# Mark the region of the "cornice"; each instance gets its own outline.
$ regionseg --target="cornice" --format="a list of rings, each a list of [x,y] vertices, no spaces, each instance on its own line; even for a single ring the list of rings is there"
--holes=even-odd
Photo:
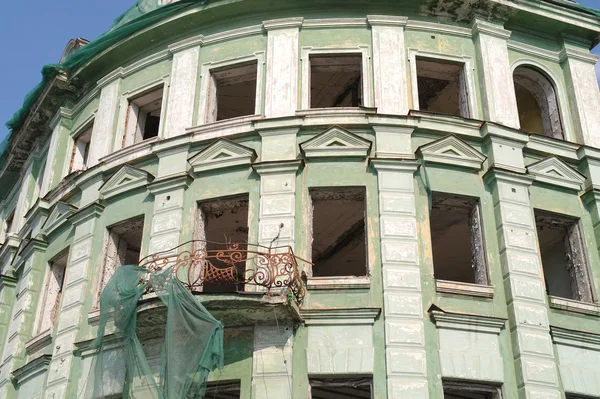
[[[292,28],[299,28],[302,26],[304,19],[303,17],[295,17],[291,18],[276,19],[263,21],[263,25],[264,29],[269,30],[283,29]]]
[[[26,348],[26,352],[29,354],[35,353],[52,343],[52,337],[51,330],[47,330],[27,341],[25,346]]]
[[[18,279],[14,277],[6,275],[0,275],[0,293],[5,287],[8,288],[16,288],[16,287],[18,283]]]
[[[255,171],[260,175],[272,174],[277,173],[293,172],[297,172],[304,163],[302,160],[293,160],[287,161],[272,161],[256,163],[252,166]]]
[[[192,48],[197,48],[201,47],[204,42],[204,36],[202,35],[192,37],[188,38],[175,43],[168,46],[168,51],[172,54],[186,50]]]
[[[99,218],[103,211],[105,207],[97,201],[95,201],[79,209],[72,214],[67,217],[67,220],[75,226],[82,224],[92,218]]]
[[[182,172],[175,174],[166,176],[162,176],[157,178],[151,183],[147,186],[150,192],[154,195],[158,195],[165,192],[173,190],[182,189],[187,189],[190,185],[193,182],[194,178],[186,172]]]
[[[121,78],[121,79],[161,61],[165,60],[171,57],[172,53],[169,49],[167,50],[163,50],[151,55],[128,66],[118,68],[108,74],[97,82],[98,87],[102,88],[108,85],[117,79]]]
[[[15,265],[15,270],[19,270],[25,262],[25,260],[30,258],[35,252],[45,252],[49,244],[46,240],[37,237],[35,238],[31,238],[22,248],[17,254],[20,260]]]
[[[472,38],[472,30],[468,28],[465,28],[451,25],[447,25],[436,22],[430,22],[414,20],[408,20],[406,26],[406,30],[433,32],[441,34],[470,38]]]
[[[332,28],[343,28],[362,27],[366,27],[368,26],[366,18],[326,18],[324,19],[305,19],[302,24],[302,29],[319,29],[323,28],[327,29]]]
[[[381,308],[346,308],[344,309],[301,309],[300,314],[306,325],[372,325],[381,312]]]
[[[588,332],[572,330],[553,326],[550,327],[552,339],[555,343],[564,345],[588,348],[596,350],[600,350],[600,335]]]
[[[11,380],[13,380],[16,384],[23,383],[23,381],[33,376],[34,374],[47,371],[52,359],[52,355],[43,355],[28,363],[24,366],[20,368],[13,371],[10,375]]]
[[[529,135],[518,130],[501,125],[491,122],[485,122],[481,129],[482,136],[486,139],[495,142],[508,144],[522,149],[530,139]]]
[[[486,316],[469,314],[449,313],[439,310],[430,310],[430,313],[435,323],[438,328],[453,329],[473,331],[487,333],[499,334],[508,320]]]
[[[378,172],[383,171],[400,171],[411,172],[413,173],[417,171],[419,167],[419,162],[413,159],[395,158],[370,158],[369,162]]]
[[[475,19],[472,24],[471,28],[473,37],[474,37],[480,34],[483,34],[495,37],[500,39],[507,40],[510,38],[512,32],[505,29],[501,26],[497,24],[492,23],[478,19]]]
[[[486,184],[490,184],[496,181],[520,184],[529,186],[533,183],[534,179],[533,177],[529,175],[508,170],[496,167],[492,167],[484,174],[483,179]]]
[[[21,240],[19,236],[15,234],[8,234],[5,239],[4,243],[0,247],[0,261],[4,260],[7,256],[14,255],[18,249],[21,244]]]
[[[578,155],[578,151],[581,146],[578,144],[544,136],[537,134],[529,134],[529,140],[524,148],[530,151],[545,154],[551,154],[559,156],[563,158],[575,161],[579,159]]]
[[[407,17],[398,16],[378,15],[367,15],[367,21],[369,25],[374,26],[385,26],[400,27],[404,27],[407,25],[408,19]]]
[[[599,57],[596,55],[577,50],[572,49],[565,46],[559,53],[559,58],[560,64],[567,60],[576,60],[595,65],[598,61]]]
[[[512,40],[508,40],[507,44],[507,48],[510,50],[524,54],[524,55],[536,57],[549,61],[557,63],[560,62],[560,53],[547,50],[534,46]]]
[[[254,25],[250,26],[231,30],[210,35],[204,36],[202,45],[204,46],[213,44],[218,43],[224,41],[233,40],[254,35],[263,34],[263,25]]]
[[[69,120],[72,119],[73,115],[73,111],[72,111],[65,107],[60,107],[59,109],[49,123],[49,126],[51,130],[53,130],[57,127],[59,123],[62,123],[65,119]]]

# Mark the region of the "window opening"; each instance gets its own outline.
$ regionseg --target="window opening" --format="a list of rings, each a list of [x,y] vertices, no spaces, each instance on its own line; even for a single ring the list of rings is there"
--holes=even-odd
[[[559,139],[564,139],[563,133],[563,129],[556,92],[553,83],[541,73],[532,67],[521,66],[516,68],[513,75],[515,91],[521,129]]]
[[[535,218],[540,252],[547,291],[548,295],[588,302],[593,301],[583,240],[578,220],[547,212],[535,210]]]
[[[444,399],[501,399],[500,387],[489,386],[480,384],[472,383],[444,382],[443,386],[444,392]]]
[[[485,249],[480,212],[479,200],[475,198],[437,192],[432,192],[432,208],[430,216],[430,222],[435,279],[485,285],[489,284],[485,255]]]
[[[372,399],[372,377],[368,378],[339,378],[317,379],[310,379],[309,381],[311,394],[311,399],[345,399],[349,398],[356,399]]]
[[[114,225],[108,228],[106,237],[104,261],[104,268],[100,293],[114,273],[117,268],[124,265],[136,265],[140,259],[144,222],[144,217],[140,216]]]
[[[362,55],[353,54],[343,55],[309,55],[310,69],[310,108],[355,107],[363,106],[362,92]]]
[[[241,386],[240,382],[211,382],[207,384],[206,392],[203,399],[239,399],[241,394]]]
[[[367,276],[367,260],[365,194],[365,188],[328,188],[326,189],[310,189],[310,196],[312,203],[312,260],[314,264],[312,271],[313,277],[354,276]]]
[[[90,125],[80,134],[74,138],[74,142],[73,151],[71,159],[71,163],[69,173],[86,169],[89,155],[91,139],[92,137],[93,125]]]
[[[237,248],[243,251],[247,249],[248,237],[249,195],[242,195],[233,197],[225,198],[203,202],[199,203],[198,221],[194,239],[205,240],[206,250],[211,252],[209,262],[217,269],[227,268],[229,265],[214,255],[217,251],[228,248]],[[243,291],[243,284],[216,284],[204,283],[203,292],[211,293]],[[245,262],[239,262],[236,272],[238,280],[243,280],[245,276]],[[196,250],[204,249],[197,246]],[[247,256],[242,251],[241,256]],[[200,242],[195,245],[202,245]]]
[[[416,62],[419,109],[423,111],[460,116],[466,118],[470,117],[467,85],[464,68],[464,64],[439,61],[434,61],[417,57]]]
[[[62,252],[49,262],[49,268],[42,300],[41,318],[38,333],[44,332],[50,329],[54,326],[59,314],[59,308],[64,286],[65,273],[68,261],[68,249]]]
[[[255,61],[248,64],[238,65],[221,68],[210,71],[210,79],[208,95],[208,102],[207,123],[255,114],[256,102],[258,63]]]
[[[123,146],[127,146],[136,143],[158,136],[159,132],[161,118],[162,106],[164,91],[164,87],[161,87],[141,95],[130,100],[127,116],[125,133]]]

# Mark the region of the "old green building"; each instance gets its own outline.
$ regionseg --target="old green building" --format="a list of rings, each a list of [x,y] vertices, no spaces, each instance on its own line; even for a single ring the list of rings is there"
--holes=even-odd
[[[600,399],[600,99],[591,50],[600,39],[600,13],[567,0],[323,0],[319,1],[279,0],[142,0],[97,41],[72,40],[64,53],[61,67],[48,67],[43,83],[10,125],[14,128],[0,159],[0,399],[80,398],[95,354],[89,345],[98,330],[100,293],[118,266],[138,263],[152,270],[175,264],[177,276],[224,326],[225,368],[209,375],[207,397],[221,399],[347,398],[434,399]],[[165,310],[150,290],[139,304],[138,333],[150,365],[158,372]],[[124,375],[122,347],[109,327],[104,376],[106,398],[122,398]]]

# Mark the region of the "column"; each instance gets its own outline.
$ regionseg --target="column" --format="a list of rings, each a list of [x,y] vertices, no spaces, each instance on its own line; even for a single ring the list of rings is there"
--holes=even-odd
[[[413,174],[419,168],[416,161],[375,159],[371,161],[378,174],[383,281],[386,352],[386,362],[388,385],[388,399],[427,399],[429,395],[426,360],[424,326],[423,318],[424,314],[421,282]]]
[[[194,105],[197,86],[200,47],[197,42],[187,43],[186,41],[170,46],[169,50],[173,53],[173,57],[170,87],[168,91],[168,97],[165,128],[163,130],[163,137],[168,138],[184,134],[186,128],[193,126]]]
[[[486,183],[492,192],[496,218],[497,233],[503,269],[503,277],[509,313],[509,331],[511,335],[512,348],[517,374],[517,384],[520,399],[557,399],[562,398],[549,326],[547,301],[541,268],[541,262],[537,243],[535,222],[529,199],[528,189],[533,180],[526,175],[491,167],[484,177]]]
[[[99,163],[99,159],[109,154],[112,149],[120,92],[121,79],[115,79],[111,75],[111,80],[107,83],[103,81],[97,83],[102,87],[100,96],[99,107],[94,120],[92,136],[87,165],[88,168],[92,167]]]
[[[368,15],[368,22],[371,26],[372,34],[373,67],[374,75],[375,103],[378,113],[385,114],[396,114],[405,115],[409,112],[408,96],[406,54],[404,40],[404,31],[407,21],[407,17]]]
[[[472,33],[476,43],[478,54],[477,61],[483,88],[483,98],[484,116],[487,120],[518,129],[520,125],[513,80],[508,54],[507,41],[511,33],[500,25],[476,19],[472,24]]]
[[[64,287],[53,345],[53,356],[49,367],[45,394],[44,399],[58,399],[77,396],[77,383],[70,383],[77,380],[77,369],[74,364],[73,350],[81,327],[87,325],[87,316],[91,304],[85,302],[90,296],[90,289],[97,270],[99,253],[101,249],[98,243],[102,243],[104,238],[102,226],[98,226],[98,221],[104,209],[98,202],[98,188],[102,183],[101,174],[82,184],[81,208],[68,218],[73,225],[74,233],[72,245],[70,249],[67,270],[65,276]]]
[[[62,143],[64,149],[65,140],[67,136],[66,129],[63,124],[64,118],[61,109],[50,123],[50,126],[52,130],[50,142],[46,159],[46,165],[43,174],[42,182],[40,190],[40,197],[43,198],[62,178],[62,172],[65,159],[60,159],[59,154]],[[65,153],[63,157],[67,155]]]
[[[589,46],[582,46],[565,39],[563,42],[563,48],[560,54],[560,61],[563,67],[566,72],[567,90],[571,107],[571,112],[577,137],[579,143],[595,147],[600,147],[600,93],[597,89],[598,85],[594,67],[598,59],[597,56],[590,54],[588,50]]]
[[[47,247],[47,242],[36,239],[32,239],[21,252],[15,264],[16,273],[21,275],[15,292],[9,287],[5,294],[3,287],[2,296],[8,295],[12,292],[17,298],[10,316],[6,343],[3,348],[2,361],[0,368],[0,398],[16,398],[15,388],[10,379],[11,372],[25,365],[26,355],[25,346],[27,341],[32,338],[32,332],[35,321],[37,304],[39,303],[39,295],[44,277],[44,253]]]
[[[262,22],[268,33],[266,80],[265,117],[269,118],[294,115],[297,108],[298,95],[299,29],[302,24],[303,18],[289,18]]]

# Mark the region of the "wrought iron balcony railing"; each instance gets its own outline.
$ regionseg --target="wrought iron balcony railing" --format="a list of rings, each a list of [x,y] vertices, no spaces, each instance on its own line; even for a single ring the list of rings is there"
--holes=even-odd
[[[267,247],[255,244],[239,243],[218,243],[201,240],[193,240],[172,249],[153,254],[141,260],[138,265],[146,268],[150,272],[163,270],[172,266],[172,274],[192,292],[203,292],[264,291],[269,294],[282,294],[286,292],[292,292],[298,304],[302,302],[305,294],[305,287],[299,272],[298,261],[306,261],[294,255],[291,247],[287,246],[277,247]]]

